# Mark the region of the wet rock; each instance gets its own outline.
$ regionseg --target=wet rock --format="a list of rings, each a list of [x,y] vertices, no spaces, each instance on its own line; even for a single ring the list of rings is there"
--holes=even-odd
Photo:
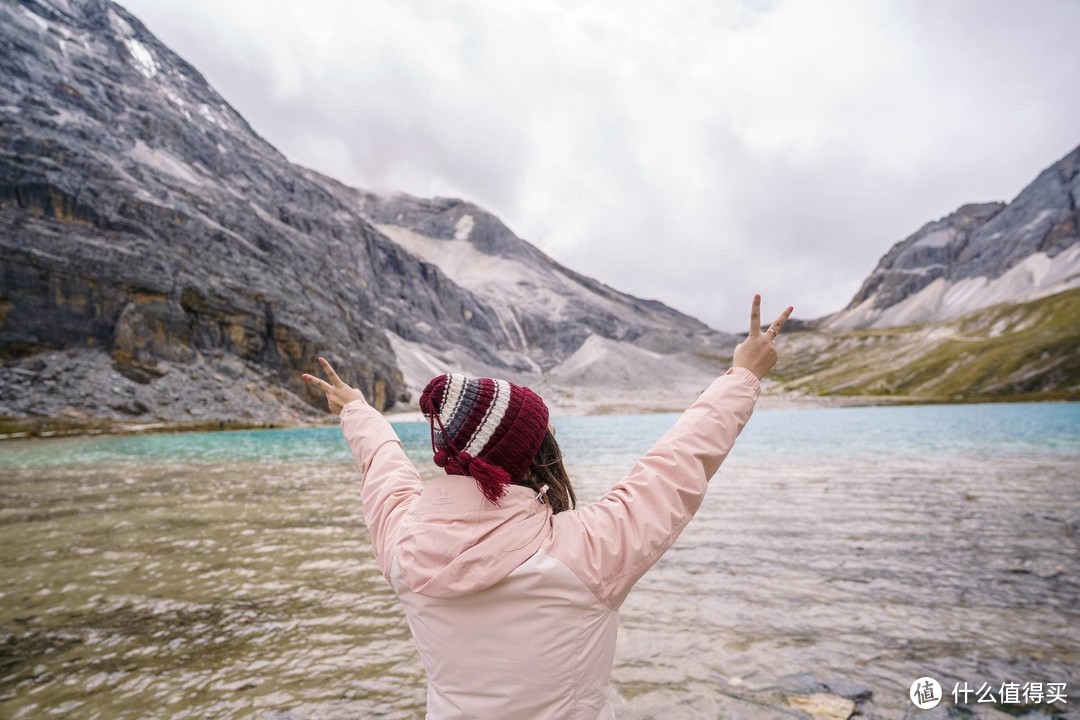
[[[836,695],[856,701],[862,701],[870,699],[873,691],[867,686],[841,679],[820,680],[810,673],[799,673],[782,677],[777,683],[777,687],[786,692],[798,694],[804,694],[823,693]]]
[[[776,684],[778,688],[786,692],[806,694],[822,692],[826,692],[826,686],[809,672],[795,674],[784,676],[779,679]]]
[[[866,701],[872,699],[872,691],[868,686],[843,680],[830,680],[824,684],[827,691],[848,699],[858,702]]]
[[[852,700],[835,695],[824,693],[814,693],[809,695],[795,695],[787,697],[787,704],[791,707],[805,713],[816,720],[848,720],[855,711],[855,704]]]

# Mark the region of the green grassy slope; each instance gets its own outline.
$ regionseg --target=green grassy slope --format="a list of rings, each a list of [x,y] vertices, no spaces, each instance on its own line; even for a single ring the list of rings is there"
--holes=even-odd
[[[1080,288],[1025,303],[997,305],[948,322],[879,329],[836,331],[819,330],[790,333],[781,346],[781,360],[773,374],[781,389],[823,395],[893,396],[914,401],[970,400],[1080,399]]]

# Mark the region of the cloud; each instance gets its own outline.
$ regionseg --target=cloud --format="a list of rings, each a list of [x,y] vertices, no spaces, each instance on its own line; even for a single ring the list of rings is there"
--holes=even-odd
[[[203,73],[261,134],[293,160],[363,188],[465,197],[498,214],[516,232],[569,266],[627,292],[662,300],[721,329],[741,329],[751,293],[763,292],[767,312],[794,303],[797,316],[814,317],[842,308],[890,244],[965,202],[1010,199],[1044,167],[1075,146],[1080,52],[1071,34],[1080,24],[1080,4],[1069,2],[841,2],[837,0],[662,4],[642,2],[291,2],[131,0],[126,6]]]

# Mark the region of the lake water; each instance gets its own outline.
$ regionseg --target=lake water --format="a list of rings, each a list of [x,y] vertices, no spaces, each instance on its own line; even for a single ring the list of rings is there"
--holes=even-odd
[[[1032,717],[1080,705],[1080,403],[758,411],[711,485],[707,500],[679,541],[637,587],[623,607],[614,678],[618,718],[795,717],[782,701],[785,692],[823,682],[834,688],[871,690],[870,716],[901,719],[913,711],[907,688],[920,675],[938,678],[950,698],[955,683],[1067,682],[1068,705],[1035,705]],[[261,717],[274,718],[423,717],[424,677],[402,614],[374,563],[356,495],[357,472],[337,427],[309,429],[0,442],[0,718],[149,718]],[[582,502],[594,501],[675,421],[676,415],[556,418],[558,436]],[[407,423],[395,426],[425,475],[433,476],[426,425]]]

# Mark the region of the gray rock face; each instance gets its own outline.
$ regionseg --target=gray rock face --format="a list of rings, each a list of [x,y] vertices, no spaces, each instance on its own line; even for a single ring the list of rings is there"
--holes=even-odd
[[[93,1],[52,6],[35,3],[0,6],[5,46],[0,65],[0,100],[5,108],[0,161],[0,221],[3,225],[3,355],[11,357],[52,349],[86,346],[107,348],[122,375],[151,384],[158,359],[191,364],[220,349],[275,372],[275,382],[303,393],[296,371],[312,367],[317,354],[345,350],[350,374],[380,406],[391,403],[402,387],[386,338],[372,320],[406,304],[392,291],[404,278],[430,272],[343,208],[265,142],[205,82],[197,72],[161,44],[119,6]],[[428,292],[427,302],[452,304],[468,299]],[[358,273],[371,280],[366,288],[357,280]]]
[[[146,388],[138,394],[144,417],[170,417],[154,399],[161,378],[228,376],[221,369],[261,379],[292,397],[306,398],[316,415],[322,404],[298,379],[322,354],[337,360],[346,380],[362,388],[376,407],[387,408],[409,396],[399,353],[404,346],[509,372],[541,372],[562,362],[592,334],[666,351],[711,351],[735,342],[658,303],[637,300],[562,268],[513,234],[497,218],[463,201],[447,199],[383,198],[357,191],[293,164],[255,132],[201,76],[121,7],[105,0],[26,1],[0,3],[0,358],[12,369],[21,358],[67,350],[108,354],[113,372]],[[395,227],[432,240],[452,242],[469,216],[467,241],[479,253],[510,260],[575,289],[560,315],[545,312],[551,286],[532,278],[537,303],[502,302],[495,277],[487,293],[458,282],[435,262],[394,241],[380,228]],[[46,412],[23,393],[4,393],[0,414],[20,415]],[[283,400],[269,420],[296,409],[293,400]],[[95,359],[93,378],[104,377]]]
[[[463,200],[451,198],[422,199],[406,195],[382,197],[372,193],[358,193],[357,197],[361,210],[372,222],[382,225],[395,225],[409,228],[422,235],[441,240],[454,240],[460,232],[459,223],[466,217],[471,217],[468,241],[483,254],[522,258],[534,262],[546,258],[537,248],[521,241],[496,217]]]
[[[929,320],[948,319],[992,304],[1032,299],[1077,286],[1080,267],[1080,218],[1076,205],[1080,194],[1080,146],[1044,171],[1010,203],[967,204],[948,216],[927,224],[888,251],[844,311],[823,320],[826,326],[840,328],[873,326],[880,327]]]
[[[1004,203],[967,204],[948,216],[926,224],[912,236],[893,246],[859,290],[847,309],[851,309],[868,300],[872,300],[874,307],[883,308],[893,305],[924,288],[937,278],[949,276],[950,272],[971,270],[957,266],[959,252],[970,243],[976,231],[1006,207]]]
[[[401,194],[387,197],[349,188],[309,170],[309,177],[319,181],[378,229],[417,257],[440,267],[450,279],[478,299],[492,314],[484,317],[489,333],[486,342],[493,343],[494,353],[478,358],[487,364],[527,373],[547,373],[571,356],[593,335],[666,354],[682,352],[722,353],[735,345],[735,338],[715,331],[659,302],[635,298],[563,267],[537,248],[517,237],[499,218],[469,202],[446,198],[424,199]],[[425,328],[397,334],[430,350],[446,350]]]

